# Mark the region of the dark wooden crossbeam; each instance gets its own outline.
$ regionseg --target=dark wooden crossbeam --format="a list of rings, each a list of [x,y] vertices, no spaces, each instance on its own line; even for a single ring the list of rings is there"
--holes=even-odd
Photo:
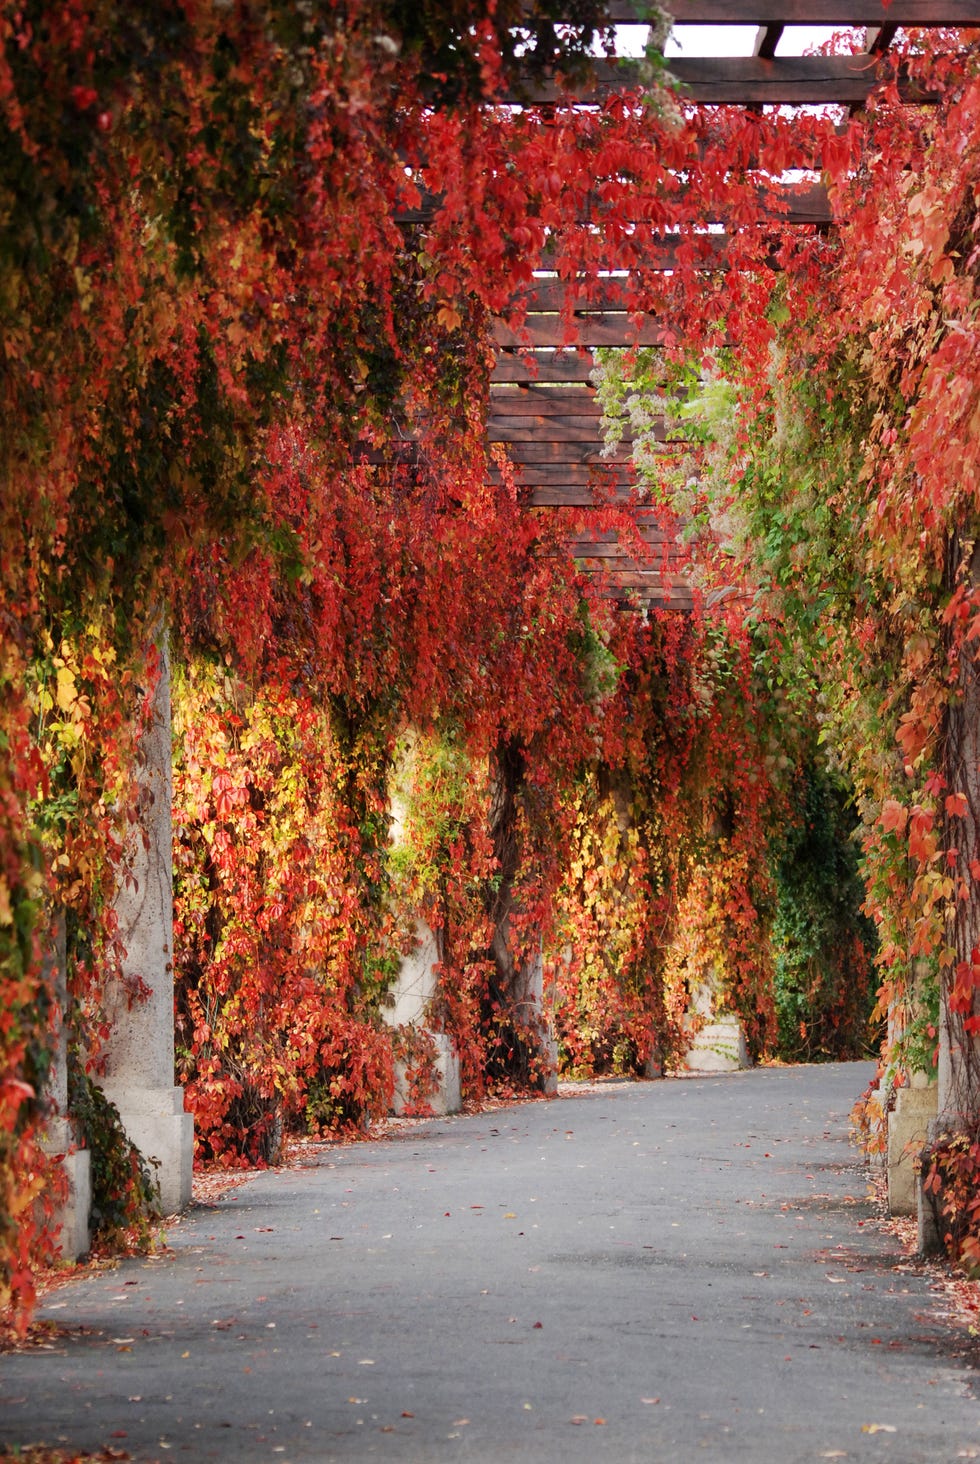
[[[532,483],[523,485],[530,489],[528,500],[531,507],[590,509],[610,504],[627,505],[636,501],[635,485],[624,477],[622,481],[604,485],[601,490],[589,482],[571,483],[563,481],[550,484]]]
[[[903,27],[980,26],[980,0],[870,0],[670,0],[664,6],[676,24],[705,25],[734,24],[757,25],[797,25],[842,27],[891,23]],[[610,0],[605,10],[610,20],[617,23],[640,24],[648,22],[640,7],[628,0]]]
[[[818,184],[775,185],[764,195],[760,194],[758,218],[759,224],[773,219],[779,223],[828,225],[832,220],[826,189]],[[423,224],[431,221],[438,207],[438,198],[424,196],[418,208],[405,208],[398,211],[397,220],[403,224]],[[655,237],[651,242],[650,267],[672,268],[667,258],[657,254],[658,246],[662,240],[668,249],[675,250],[679,241],[675,234]],[[579,214],[579,222],[601,225],[610,208],[596,197]],[[720,206],[716,211],[709,208],[701,222],[705,225],[725,223]],[[643,194],[635,193],[636,224],[643,223]],[[617,214],[617,223],[628,226],[631,221],[628,215]],[[723,237],[718,235],[718,249],[724,248]]]
[[[663,524],[651,515],[651,509],[636,509],[632,527],[636,536],[648,549],[657,551],[657,563],[661,562],[663,552],[672,553],[677,549],[677,531],[665,528]],[[619,531],[595,528],[588,530],[577,530],[568,535],[567,542],[572,549],[584,548],[597,557],[616,557],[626,554]]]
[[[526,345],[536,347],[559,347],[569,344],[596,347],[658,346],[664,344],[664,329],[654,318],[648,317],[636,320],[624,313],[600,312],[579,315],[573,320],[565,320],[559,314],[533,314],[528,316],[523,327],[515,331],[501,321],[495,322],[494,333],[497,346],[504,349],[518,349]]]
[[[775,57],[776,49],[784,31],[784,25],[769,25],[758,27],[752,54],[758,57],[769,60]]]
[[[546,417],[570,417],[576,421],[591,420],[593,435],[596,431],[595,422],[601,415],[601,408],[591,388],[583,385],[561,386],[506,386],[492,388],[490,400],[490,417],[491,425],[497,419],[514,422],[526,417],[539,424]]]
[[[599,419],[597,410],[595,416],[560,416],[556,413],[538,416],[512,413],[491,400],[491,415],[489,419],[488,434],[490,442],[512,442],[518,448],[514,455],[524,461],[531,461],[526,453],[519,449],[544,442],[553,448],[555,444],[575,444],[586,442],[594,447],[599,440],[597,423]],[[632,436],[624,435],[623,442],[633,442]]]
[[[504,350],[498,352],[497,360],[491,376],[491,383],[566,383],[590,383],[595,364],[592,355],[575,351],[557,352],[521,353]]]
[[[594,467],[600,470],[618,464],[629,464],[632,460],[632,444],[624,443],[607,453],[597,433],[593,433],[591,440],[557,440],[541,438],[519,440],[498,438],[497,441],[506,441],[510,449],[509,455],[517,467],[531,469],[540,466],[554,466],[562,469],[576,467]]]
[[[894,75],[889,64],[875,56],[862,54],[847,56],[679,58],[668,61],[669,70],[682,85],[682,96],[689,100],[709,104],[765,105],[774,104],[857,104],[865,102],[874,88]],[[897,90],[902,101],[925,103],[936,99],[899,68]]]
[[[585,507],[596,506],[612,497],[612,501],[625,502],[635,500],[636,488],[632,465],[621,462],[599,465],[593,464],[576,464],[534,463],[519,465],[518,484],[526,489],[532,490],[532,503],[540,503],[542,494],[550,506]]]
[[[529,313],[536,312],[553,313],[557,312],[622,314],[628,311],[628,295],[632,283],[626,273],[615,276],[601,276],[578,285],[557,277],[539,276],[515,293],[514,300],[524,306]],[[698,236],[695,246],[699,254],[703,252],[705,268],[713,270],[725,267],[724,253],[729,243],[728,236],[716,234]],[[653,272],[661,268],[659,260],[652,264],[645,253],[643,270]],[[675,252],[670,268],[677,268],[677,256]]]
[[[668,72],[679,82],[681,98],[699,104],[773,105],[854,105],[864,102],[877,85],[893,76],[891,67],[878,56],[863,54],[852,56],[670,58]],[[500,100],[549,106],[571,97],[580,105],[601,105],[612,96],[644,85],[642,68],[632,60],[601,59],[595,62],[589,81],[567,89],[550,82],[526,85],[522,98],[507,91]],[[922,103],[935,99],[900,69],[898,76],[899,95],[905,101]]]

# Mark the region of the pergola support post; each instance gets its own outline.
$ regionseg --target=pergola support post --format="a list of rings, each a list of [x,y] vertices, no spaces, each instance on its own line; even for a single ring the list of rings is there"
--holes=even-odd
[[[51,1066],[46,1090],[52,1108],[41,1139],[43,1150],[53,1158],[64,1178],[64,1192],[57,1202],[49,1223],[52,1232],[57,1231],[62,1259],[73,1261],[88,1251],[90,1243],[90,1218],[92,1194],[90,1153],[79,1147],[68,1110],[66,926],[64,909],[59,909],[53,919],[44,960],[44,980],[51,996],[55,1024]]]
[[[153,1169],[163,1213],[173,1213],[190,1203],[193,1159],[193,1118],[184,1111],[184,1090],[174,1082],[173,871],[172,840],[172,736],[169,657],[166,630],[159,632],[160,673],[141,746],[139,777],[139,821],[115,904],[120,936],[126,952],[121,975],[106,992],[106,1008],[111,1027],[101,1088],[118,1110],[127,1135]]]

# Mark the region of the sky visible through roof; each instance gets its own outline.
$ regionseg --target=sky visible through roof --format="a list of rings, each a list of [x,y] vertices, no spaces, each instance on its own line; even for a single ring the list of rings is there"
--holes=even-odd
[[[707,26],[679,25],[674,28],[665,52],[666,56],[752,56],[758,27],[751,25]],[[776,54],[780,56],[802,55],[808,50],[827,41],[834,33],[834,27],[786,26],[777,47]]]
[[[665,51],[666,56],[709,57],[752,55],[758,27],[751,25],[677,25],[674,29]],[[777,47],[777,56],[802,55],[808,50],[827,41],[834,33],[833,27],[786,26]],[[617,52],[622,55],[642,56],[648,35],[647,25],[622,25],[617,28]]]

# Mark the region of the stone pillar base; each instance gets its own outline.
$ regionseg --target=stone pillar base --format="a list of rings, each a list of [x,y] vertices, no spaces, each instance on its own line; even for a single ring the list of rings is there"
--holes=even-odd
[[[126,1134],[149,1164],[153,1180],[159,1191],[162,1214],[169,1215],[184,1209],[191,1202],[194,1132],[192,1115],[184,1111],[184,1092],[180,1086],[169,1089],[142,1089],[105,1081],[101,1086],[105,1095],[117,1108]]]
[[[937,1216],[931,1197],[927,1197],[923,1192],[921,1174],[916,1182],[917,1202],[917,1243],[918,1253],[923,1256],[937,1255],[945,1251],[943,1240],[943,1221],[941,1215]],[[929,1121],[924,1142],[932,1143],[948,1135],[972,1131],[972,1119],[952,1111],[937,1115]]]
[[[540,1049],[540,1059],[543,1065],[539,1086],[542,1093],[549,1098],[556,1097],[558,1092],[558,1047],[556,1038],[549,1032],[542,1034]]]
[[[435,1092],[426,1095],[425,1101],[434,1116],[442,1116],[459,1111],[462,1105],[460,1062],[450,1037],[443,1033],[429,1033],[430,1038],[435,1047],[435,1070],[437,1082]],[[395,1062],[395,1083],[392,1110],[396,1116],[403,1116],[411,1105],[406,1064],[400,1061]]]
[[[695,1034],[691,1047],[685,1057],[684,1066],[687,1071],[712,1073],[738,1071],[750,1067],[744,1031],[736,1017],[722,1017],[707,1024]]]
[[[70,1125],[63,1117],[49,1121],[42,1146],[60,1168],[67,1182],[67,1192],[63,1201],[56,1207],[48,1225],[52,1231],[59,1231],[58,1241],[62,1259],[73,1262],[89,1250],[91,1237],[89,1222],[92,1198],[90,1153],[86,1150],[75,1147]]]
[[[663,1078],[664,1072],[662,1054],[658,1051],[654,1049],[647,1058],[643,1066],[643,1077],[650,1080]]]
[[[897,1090],[895,1106],[888,1116],[887,1145],[887,1176],[889,1212],[893,1215],[912,1215],[917,1213],[917,1179],[914,1166],[917,1155],[926,1142],[928,1125],[936,1117],[938,1105],[938,1088],[934,1085],[929,1087],[903,1087]]]

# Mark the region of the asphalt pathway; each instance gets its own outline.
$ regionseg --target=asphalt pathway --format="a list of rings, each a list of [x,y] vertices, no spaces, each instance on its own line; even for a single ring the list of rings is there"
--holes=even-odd
[[[358,1461],[591,1464],[595,1461],[735,1461],[980,1459],[980,1403],[968,1339],[943,1317],[944,1296],[873,1221],[865,1173],[847,1139],[847,1112],[871,1074],[864,1064],[759,1071],[727,1077],[600,1085],[553,1100],[408,1125],[382,1141],[318,1149],[296,1168],[260,1176],[174,1225],[159,1259],[137,1260],[54,1292],[42,1312],[64,1328],[50,1349],[0,1357],[0,1443],[95,1450],[108,1444],[137,1460]]]

